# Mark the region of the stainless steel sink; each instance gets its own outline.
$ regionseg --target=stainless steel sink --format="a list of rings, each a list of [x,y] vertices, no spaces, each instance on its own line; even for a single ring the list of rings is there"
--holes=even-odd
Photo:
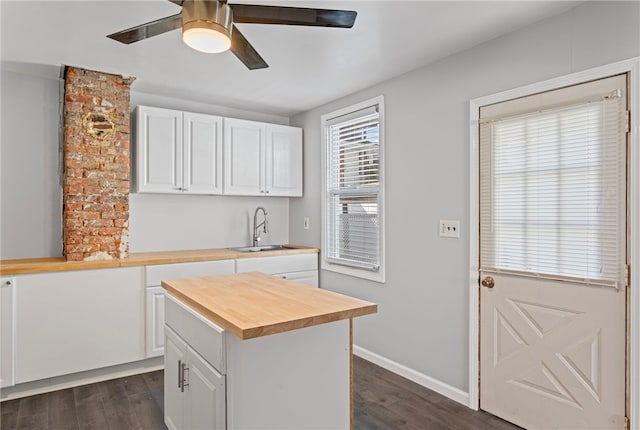
[[[270,251],[279,250],[294,249],[293,247],[289,247],[285,245],[266,245],[254,247],[250,246],[242,247],[228,248],[228,249],[239,252],[253,252]]]

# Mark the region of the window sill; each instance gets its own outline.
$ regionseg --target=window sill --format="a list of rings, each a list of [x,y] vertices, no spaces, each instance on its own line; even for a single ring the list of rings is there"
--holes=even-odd
[[[321,269],[350,276],[368,280],[380,283],[386,283],[385,277],[384,268],[382,265],[378,271],[373,271],[352,267],[345,266],[331,263],[322,258],[321,263]]]

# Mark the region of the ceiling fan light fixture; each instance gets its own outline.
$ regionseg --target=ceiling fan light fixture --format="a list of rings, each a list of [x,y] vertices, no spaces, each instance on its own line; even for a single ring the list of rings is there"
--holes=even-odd
[[[211,25],[213,23],[201,23],[206,25],[200,26],[196,25],[183,28],[183,41],[190,47],[198,51],[208,53],[219,53],[227,51],[231,45],[231,40],[227,31],[223,27],[223,32],[219,29],[214,28],[215,24]]]

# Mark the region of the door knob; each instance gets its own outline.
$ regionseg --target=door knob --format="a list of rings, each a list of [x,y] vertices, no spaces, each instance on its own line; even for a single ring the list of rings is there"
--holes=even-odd
[[[490,276],[488,276],[481,280],[481,285],[488,288],[493,288],[495,284],[495,279]]]

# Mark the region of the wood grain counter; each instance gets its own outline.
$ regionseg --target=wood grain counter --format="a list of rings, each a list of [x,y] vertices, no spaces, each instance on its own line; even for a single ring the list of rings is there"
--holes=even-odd
[[[251,272],[240,274],[168,280],[162,282],[162,286],[173,296],[241,339],[248,339],[365,315],[378,312],[376,304],[329,291],[311,287],[295,282],[285,280],[263,273]]]
[[[256,252],[239,252],[224,248],[193,250],[132,253],[127,259],[111,260],[81,261],[67,261],[62,257],[4,260],[0,261],[0,275],[13,275],[30,273],[96,269],[120,267],[193,262],[223,260],[307,253],[318,253],[319,249],[315,248],[293,245],[286,245],[292,249]]]

